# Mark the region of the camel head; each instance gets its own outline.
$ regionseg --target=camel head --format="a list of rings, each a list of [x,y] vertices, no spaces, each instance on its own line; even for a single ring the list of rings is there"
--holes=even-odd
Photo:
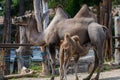
[[[77,35],[72,36],[68,33],[66,33],[64,37],[65,42],[66,41],[70,41],[69,42],[72,40],[73,41],[79,41],[79,36]]]
[[[16,17],[12,20],[13,24],[21,26],[27,26],[29,24],[30,20],[32,20],[34,16],[32,13],[27,14],[22,16]]]
[[[69,42],[71,42],[71,37],[69,33],[66,33],[64,37],[64,41]]]

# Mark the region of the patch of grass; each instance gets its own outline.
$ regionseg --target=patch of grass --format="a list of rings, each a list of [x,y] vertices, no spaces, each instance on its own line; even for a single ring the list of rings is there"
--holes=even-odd
[[[106,64],[104,64],[103,67],[103,71],[110,71],[112,68],[110,65]]]
[[[42,71],[42,66],[38,64],[37,65],[33,63],[31,63],[30,69],[35,70],[33,71],[38,72]]]
[[[17,80],[13,78],[14,79],[9,79],[12,80]]]
[[[107,64],[103,64],[102,71],[102,72],[109,71],[113,69],[112,66],[111,66]],[[95,72],[99,71],[98,70],[98,68],[97,68]]]
[[[120,66],[118,66],[118,69],[120,69]]]
[[[32,62],[30,66],[30,69],[34,71],[35,73],[33,75],[27,76],[30,77],[38,77],[40,75],[38,75],[42,70],[42,66],[38,63],[36,64]]]
[[[115,69],[120,69],[120,66],[118,65],[114,66],[116,65],[113,65],[105,63],[104,65],[103,63],[102,72],[109,71]],[[98,71],[98,67],[95,71],[96,73]]]

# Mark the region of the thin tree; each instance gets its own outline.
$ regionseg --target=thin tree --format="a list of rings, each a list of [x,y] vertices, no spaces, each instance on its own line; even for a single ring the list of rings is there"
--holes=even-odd
[[[6,0],[5,9],[5,34],[4,38],[5,36],[4,42],[7,43],[11,43],[11,16],[10,18],[11,13],[11,9],[10,4],[11,6],[11,0]],[[5,52],[5,72],[4,70],[5,75],[8,75],[10,72],[10,49],[6,49]]]
[[[48,13],[48,4],[47,0],[33,0],[34,6],[35,16],[37,23],[37,27],[39,32],[45,30],[47,28],[49,21],[49,17],[47,13]],[[45,59],[47,55],[48,54],[44,55],[43,56],[42,69],[42,73],[44,74],[48,74],[49,73],[48,68],[47,61],[46,60],[48,59]],[[42,47],[41,48],[42,54],[45,54],[46,52],[46,48]]]
[[[106,51],[105,55],[106,54],[104,57],[108,60],[110,60],[112,55],[112,30],[111,26],[112,20],[111,22],[112,18],[112,12],[111,14],[112,6],[112,1],[110,0],[101,0],[103,1],[100,6],[100,19],[99,17],[100,21],[99,19],[100,23],[100,24],[105,25],[110,31],[110,36],[111,34],[110,38],[111,37],[107,42],[106,49],[107,47]]]
[[[21,46],[16,50],[17,54],[17,56],[18,60],[17,58],[18,64],[18,72],[21,73],[21,70],[24,68],[28,68],[29,66],[29,61],[30,47],[28,46]],[[26,35],[26,28],[22,26],[21,25],[19,29],[20,37],[20,44],[28,43],[28,41]],[[24,15],[25,10],[24,7],[25,0],[20,0],[20,5],[19,3],[20,7],[19,5],[20,9],[19,10],[20,16]],[[26,61],[27,61],[27,62],[26,63]]]

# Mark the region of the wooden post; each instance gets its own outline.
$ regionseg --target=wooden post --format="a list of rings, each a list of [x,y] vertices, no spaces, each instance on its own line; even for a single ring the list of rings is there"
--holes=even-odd
[[[0,80],[3,80],[4,72],[4,52],[1,48],[0,50]]]
[[[114,19],[114,27],[115,33],[115,37],[119,37],[120,35],[120,25],[119,27],[120,20],[119,22],[120,17],[119,16],[115,16]],[[114,52],[115,60],[115,64],[119,64],[120,62],[120,49],[115,49],[115,54]],[[115,47],[118,47],[120,44],[120,39],[115,39]]]
[[[48,15],[46,16],[43,15],[46,14],[48,11],[48,5],[47,0],[33,0],[34,6],[35,15],[37,22],[38,31],[41,31],[46,30],[44,29],[48,26],[49,20],[49,16]],[[46,49],[45,47],[41,47],[41,50],[44,55],[43,56],[44,60],[42,62],[42,74],[44,75],[49,74],[48,66],[47,61],[48,60],[44,58],[47,58]],[[42,22],[43,20],[43,24]],[[44,19],[44,17],[45,17],[45,18]]]
[[[39,32],[43,30],[42,23],[42,14],[43,16],[42,9],[42,0],[33,0],[34,6],[35,16],[37,23],[37,28]]]
[[[5,35],[5,43],[11,43],[11,18],[10,15],[11,17],[10,11],[11,13],[10,9],[11,10],[10,6],[11,2],[11,0],[6,0],[5,13],[5,28],[6,26]],[[5,75],[8,75],[10,72],[10,50],[9,49],[5,49],[5,71],[4,69],[5,73],[4,71]]]
[[[46,14],[48,11],[48,5],[47,0],[42,0],[43,10],[43,14]],[[43,30],[44,30],[48,27],[49,21],[49,15],[46,15],[44,20],[42,21],[44,21],[43,24]]]
[[[107,59],[105,60],[110,60],[112,56],[112,34],[111,30],[112,32],[111,25],[112,22],[110,21],[112,20],[111,17],[112,19],[111,12],[112,7],[111,4],[112,4],[111,0],[103,0],[103,3],[101,3],[100,8],[100,20],[99,20],[101,25],[102,25],[106,26],[109,30],[110,31],[110,35],[111,35],[109,40],[107,42],[108,47],[105,48],[107,48],[105,52],[105,55],[107,56],[103,56]]]
[[[21,69],[24,67],[28,68],[29,66],[29,59],[30,55],[29,57],[30,53],[30,46],[21,46],[16,50],[17,54],[18,68],[18,72],[21,73]],[[28,40],[26,34],[26,28],[22,26],[21,25],[19,29],[20,35],[20,42],[21,44],[28,43]],[[24,15],[24,10],[25,12],[24,8],[24,4],[25,0],[20,0],[20,16],[23,15]]]

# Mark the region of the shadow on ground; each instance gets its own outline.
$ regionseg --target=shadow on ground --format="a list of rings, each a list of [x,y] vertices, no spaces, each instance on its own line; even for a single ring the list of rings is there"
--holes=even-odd
[[[105,78],[99,80],[120,80],[120,77],[111,77],[109,78]]]

